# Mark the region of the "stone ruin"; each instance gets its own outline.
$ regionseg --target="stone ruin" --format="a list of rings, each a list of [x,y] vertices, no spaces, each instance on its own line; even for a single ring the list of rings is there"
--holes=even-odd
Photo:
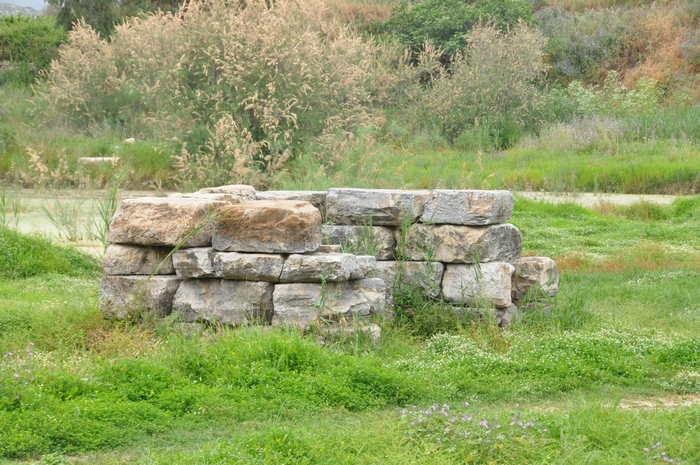
[[[194,193],[123,200],[112,219],[108,238],[111,244],[104,256],[104,274],[99,293],[99,305],[109,318],[123,318],[133,311],[149,311],[165,317],[175,311],[183,321],[231,325],[258,324],[307,328],[317,322],[353,321],[385,312],[391,305],[393,293],[398,289],[417,289],[430,299],[442,299],[457,311],[494,312],[499,325],[507,327],[513,316],[539,302],[543,305],[558,292],[558,273],[554,261],[545,257],[521,257],[521,237],[519,229],[506,222],[513,212],[514,196],[508,191],[460,190],[393,190],[332,188],[327,191],[279,191],[257,192],[250,186],[233,185],[202,189]]]

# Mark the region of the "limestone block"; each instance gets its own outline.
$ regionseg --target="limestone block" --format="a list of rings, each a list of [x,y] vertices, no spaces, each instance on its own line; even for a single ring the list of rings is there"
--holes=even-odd
[[[330,188],[327,195],[327,215],[330,221],[336,224],[377,225],[385,225],[396,226],[401,225],[404,220],[409,220],[413,222],[423,214],[425,203],[431,195],[430,191],[424,190],[403,190]]]
[[[420,219],[424,223],[478,226],[503,223],[512,215],[514,204],[514,197],[511,192],[503,190],[439,190],[433,190],[433,195],[427,200],[424,211]]]
[[[437,261],[447,263],[468,263],[515,260],[520,257],[521,249],[521,236],[519,230],[511,224],[505,224],[485,226],[428,225],[419,223],[411,226],[406,235],[404,246],[400,246],[401,239],[400,232],[396,233],[398,245],[397,249],[405,256],[411,260],[426,260]]]
[[[158,267],[157,274],[162,275],[167,275],[175,273],[172,258],[168,256],[170,250],[166,248],[126,245],[120,244],[111,244],[106,250],[103,261],[103,269],[105,275],[149,275]]]
[[[373,255],[379,260],[393,260],[396,246],[396,242],[393,229],[388,227],[326,224],[322,226],[322,237],[324,242],[328,244],[335,244],[343,247],[345,251],[359,255]]]
[[[220,215],[214,226],[212,242],[215,249],[221,251],[270,253],[302,253],[315,251],[321,245],[321,216],[319,210],[307,202],[295,201],[261,201],[242,202],[220,210]]]
[[[272,321],[273,326],[288,325],[300,327],[308,327],[311,322],[319,318],[345,318],[350,319],[383,312],[385,304],[384,282],[378,278],[362,279],[362,280],[322,284],[318,283],[307,283],[279,284],[275,286],[273,298],[274,314]]]
[[[524,298],[529,291],[534,288],[543,292],[547,296],[552,297],[557,296],[559,276],[556,264],[551,258],[545,257],[523,257],[510,263],[515,267],[512,283],[512,300],[517,302]]]
[[[256,192],[256,200],[286,200],[305,201],[310,203],[320,211],[323,217],[325,217],[326,207],[326,191],[267,191],[263,192]]]
[[[217,277],[228,279],[254,281],[279,282],[285,260],[284,256],[277,254],[240,253],[236,252],[216,252],[214,255],[214,268]]]
[[[173,275],[151,277],[145,276],[103,276],[99,292],[99,307],[105,314],[107,318],[123,319],[129,314],[144,311],[153,312],[160,316],[166,316],[171,312],[173,297],[183,280]]]
[[[313,253],[342,253],[342,247],[339,245],[335,245],[323,244],[318,247],[318,249]]]
[[[147,197],[123,200],[111,221],[107,241],[114,243],[175,247],[192,231],[199,226],[205,225],[187,240],[185,247],[198,247],[211,245],[212,225],[207,219],[215,209],[228,205],[223,202],[201,199]]]
[[[224,186],[210,187],[201,189],[196,192],[196,194],[226,194],[236,196],[242,201],[240,202],[256,200],[256,192],[254,187],[246,185],[226,185]]]
[[[445,299],[450,302],[480,307],[486,302],[494,305],[498,308],[508,308],[511,304],[511,281],[515,268],[507,262],[491,262],[472,265],[447,265],[442,282],[442,289]]]
[[[299,283],[308,282],[335,282],[346,281],[359,278],[362,272],[355,255],[344,253],[338,253],[330,254],[326,253],[318,254],[315,253],[306,255],[298,254],[293,254],[289,256],[285,262],[280,277],[280,281],[286,283],[295,282]]]
[[[274,285],[266,282],[234,281],[219,279],[187,279],[181,285],[173,299],[173,312],[178,312],[186,322],[203,321],[237,326],[237,325],[269,322],[272,311],[272,297]]]
[[[442,281],[444,270],[444,264],[437,262],[430,263],[421,261],[404,262],[390,261],[382,261],[376,263],[377,276],[385,281],[386,289],[386,299],[391,299],[395,291],[406,292],[413,292],[414,289],[419,288],[424,295],[430,298],[437,298],[440,294]]]
[[[225,193],[173,193],[168,195],[168,197],[173,198],[190,198],[210,200],[226,202],[226,203],[235,204],[250,200],[247,196]]]
[[[377,261],[375,257],[370,255],[359,255],[355,257],[357,262],[359,266],[359,275],[355,275],[351,276],[351,279],[360,279],[377,277],[376,275],[377,265]]]
[[[215,250],[211,247],[201,247],[197,248],[180,249],[173,254],[173,263],[177,276],[184,278],[211,278],[215,277],[212,260],[212,256]]]

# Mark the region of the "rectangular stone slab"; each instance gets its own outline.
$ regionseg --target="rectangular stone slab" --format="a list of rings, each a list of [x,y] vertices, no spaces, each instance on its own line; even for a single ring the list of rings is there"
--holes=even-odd
[[[156,274],[163,275],[175,274],[172,258],[168,256],[170,249],[157,247],[140,246],[117,244],[111,244],[105,252],[103,260],[103,270],[105,275],[149,275],[158,267]]]
[[[393,228],[378,226],[367,226],[327,224],[322,226],[322,237],[324,242],[328,244],[339,245],[343,247],[344,251],[358,255],[373,255],[379,260],[393,260],[394,258],[396,244]]]
[[[245,185],[226,185],[224,186],[220,186],[203,188],[194,193],[197,194],[222,194],[231,195],[237,197],[240,202],[256,200],[256,192],[253,186]]]
[[[344,253],[322,253],[320,254],[293,254],[288,257],[284,264],[280,277],[280,281],[285,283],[296,282],[336,282],[347,281],[351,279],[358,279],[363,276],[363,272],[357,260],[355,255]]]
[[[427,298],[435,298],[439,297],[441,290],[441,286],[444,270],[444,265],[438,262],[408,261],[404,262],[390,261],[382,261],[376,263],[377,276],[385,281],[386,289],[386,296],[387,300],[393,297],[395,290],[403,293],[410,292],[422,292]]]
[[[272,312],[272,304],[273,284],[264,282],[235,281],[219,279],[188,279],[183,282],[173,298],[173,312],[178,312],[186,322],[203,321],[236,326],[246,324],[257,324],[269,322]]]
[[[145,198],[126,199],[121,202],[111,222],[107,240],[113,243],[175,247],[191,232],[201,226],[199,230],[188,239],[184,247],[198,247],[211,245],[212,225],[208,219],[218,208],[228,205],[224,202],[201,199],[143,197]]]
[[[154,276],[150,279],[146,276],[103,276],[99,291],[99,307],[105,314],[107,318],[124,319],[127,315],[144,311],[153,312],[160,316],[165,316],[171,313],[173,297],[183,280],[173,275],[166,276]]]
[[[469,306],[482,307],[489,303],[498,308],[508,308],[511,304],[511,281],[515,268],[507,262],[491,262],[489,263],[458,265],[447,265],[443,278],[442,287],[444,298],[449,302],[463,304]]]
[[[307,283],[279,284],[275,286],[273,298],[274,313],[272,324],[278,326],[292,326],[304,328],[319,318],[331,318],[344,317],[350,319],[384,312],[385,298],[384,282],[379,277],[354,281],[322,284],[318,283]]]
[[[511,192],[503,190],[444,190],[436,189],[426,203],[424,211],[420,219],[423,223],[479,226],[503,223],[512,215],[514,204],[514,197]]]
[[[212,256],[215,250],[211,247],[200,247],[196,248],[180,249],[174,253],[172,258],[176,274],[183,278],[213,278],[215,275],[212,263]]]
[[[279,282],[285,260],[285,256],[278,254],[263,254],[231,252],[216,252],[214,255],[214,269],[217,277],[225,279],[273,282]]]
[[[433,261],[447,263],[469,263],[499,261],[509,261],[519,258],[522,249],[520,232],[516,227],[510,224],[482,226],[431,225],[418,223],[411,226],[408,230],[403,247],[401,246],[402,238],[397,230],[397,250],[410,260],[415,261]]]
[[[545,257],[523,257],[519,259],[511,262],[515,269],[512,281],[512,300],[517,303],[526,296],[529,291],[536,290],[549,297],[557,296],[559,276],[556,264],[551,258]]]
[[[423,214],[425,204],[432,192],[425,190],[414,190],[362,189],[340,188],[330,188],[326,199],[328,220],[335,224],[376,225],[400,226],[404,221],[413,222]]]
[[[173,193],[168,195],[168,197],[175,198],[191,198],[209,200],[220,201],[232,204],[235,204],[251,200],[246,196],[242,196],[234,194],[218,193]]]
[[[288,200],[305,201],[311,203],[314,207],[318,208],[322,215],[322,218],[325,218],[326,210],[326,191],[265,191],[261,192],[256,192],[256,200]]]
[[[265,201],[261,200],[241,203],[221,209],[217,220],[214,224],[212,243],[215,249],[219,251],[268,253],[302,253],[315,251],[321,244],[321,216],[319,210],[308,202],[283,200],[275,201]]]

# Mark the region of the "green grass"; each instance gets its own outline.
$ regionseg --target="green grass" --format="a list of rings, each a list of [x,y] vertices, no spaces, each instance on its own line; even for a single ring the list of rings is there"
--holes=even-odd
[[[507,332],[500,332],[488,323],[466,323],[449,333],[425,338],[410,337],[411,329],[385,321],[380,346],[358,340],[321,346],[313,336],[276,330],[210,328],[200,337],[186,338],[172,319],[117,322],[104,321],[96,306],[97,276],[75,265],[64,273],[38,268],[32,278],[0,277],[0,347],[7,355],[0,363],[0,455],[9,463],[16,459],[59,464],[63,455],[73,456],[72,462],[96,464],[135,463],[213,464],[226,463],[583,463],[661,463],[662,454],[689,464],[700,460],[700,406],[648,409],[620,407],[636,399],[663,402],[676,395],[700,394],[700,321],[697,259],[700,246],[695,235],[700,217],[700,198],[689,198],[661,208],[647,221],[634,220],[645,207],[599,213],[571,205],[551,205],[517,199],[513,222],[522,229],[526,253],[557,256],[563,275],[550,317],[534,310]],[[450,405],[449,416],[418,414],[436,403]],[[503,425],[498,433],[480,425],[481,421]],[[510,426],[511,417],[533,426]]]

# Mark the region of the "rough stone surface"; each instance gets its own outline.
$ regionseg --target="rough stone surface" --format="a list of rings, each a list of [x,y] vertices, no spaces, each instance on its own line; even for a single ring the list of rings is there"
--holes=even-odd
[[[458,303],[478,307],[483,306],[484,301],[491,303],[498,308],[508,308],[511,304],[511,281],[515,268],[508,263],[500,262],[491,262],[478,265],[447,265],[443,278],[442,285],[443,295],[448,302]]]
[[[279,282],[285,260],[284,256],[277,254],[240,253],[236,252],[217,252],[214,256],[214,268],[217,277],[228,279],[254,281]]]
[[[551,258],[545,257],[523,257],[519,259],[511,262],[515,269],[512,282],[512,301],[518,302],[525,297],[531,289],[539,291],[545,296],[554,297],[558,292],[558,285],[559,277],[557,268],[555,263]],[[534,298],[538,298],[535,294]]]
[[[192,231],[199,226],[205,225],[188,239],[184,247],[195,247],[211,245],[212,225],[207,219],[211,212],[228,204],[223,202],[200,199],[172,198],[161,198],[149,197],[123,200],[112,219],[107,240],[113,243],[175,247]]]
[[[411,291],[418,286],[426,296],[432,298],[437,298],[440,294],[442,281],[444,270],[444,264],[437,262],[430,263],[421,261],[405,262],[376,262],[377,277],[384,280],[386,287],[386,300],[392,298],[395,290]]]
[[[339,245],[333,245],[323,244],[318,247],[318,249],[313,253],[342,253],[342,247]]]
[[[504,309],[497,308],[495,311],[496,320],[499,327],[507,329],[519,315],[518,307],[512,304],[510,306]]]
[[[308,327],[310,323],[319,318],[336,319],[340,317],[349,319],[383,312],[385,304],[384,282],[379,277],[354,281],[322,284],[318,283],[305,283],[279,284],[275,286],[273,299],[274,313],[272,325],[288,325],[300,327]]]
[[[499,261],[511,261],[519,258],[522,249],[520,232],[515,226],[508,224],[475,227],[469,226],[441,225],[429,225],[417,223],[411,226],[408,231],[402,253],[411,260],[419,261],[428,259],[446,263],[469,263]],[[397,240],[400,244],[400,232],[396,231]]]
[[[169,252],[168,248],[112,244],[106,250],[103,261],[103,270],[105,275],[149,275],[158,267],[156,274],[161,275],[169,275],[174,273],[172,257],[168,257]]]
[[[508,219],[512,214],[514,203],[514,197],[511,192],[503,190],[438,190],[433,190],[433,195],[427,200],[423,214],[420,220],[425,223],[479,226],[502,223]]]
[[[163,276],[153,276],[150,280],[148,276],[103,276],[99,292],[99,307],[105,314],[107,318],[123,319],[129,314],[142,311],[153,312],[160,316],[166,316],[171,312],[173,297],[183,280],[173,275]]]
[[[173,193],[168,195],[168,197],[173,198],[191,198],[227,202],[225,203],[235,204],[250,200],[247,196],[234,194],[220,193]]]
[[[240,199],[241,202],[246,201],[251,201],[256,199],[256,191],[252,186],[244,185],[226,185],[224,186],[210,187],[201,189],[196,192],[196,194],[226,194],[236,196]]]
[[[285,262],[280,277],[280,281],[285,283],[296,282],[302,283],[309,282],[334,282],[347,281],[351,279],[357,279],[363,273],[357,261],[356,256],[348,253],[339,253],[331,254],[327,253],[317,254],[315,253],[306,255],[298,254],[290,255]]]
[[[266,282],[234,281],[218,279],[186,279],[181,285],[173,299],[173,312],[178,312],[185,322],[203,321],[213,323],[219,323],[236,326],[245,324],[269,322],[272,311],[272,297],[274,285]]]
[[[326,209],[326,191],[267,191],[263,192],[256,192],[256,200],[286,200],[305,201],[310,203],[320,211],[323,217],[325,217]]]
[[[322,235],[324,243],[338,245],[344,248],[348,252],[358,255],[373,255],[379,260],[393,260],[395,254],[396,242],[393,229],[388,227],[374,226],[340,225],[322,225]]]
[[[180,277],[185,278],[211,278],[215,277],[212,260],[212,256],[215,250],[211,247],[202,247],[200,248],[180,249],[173,254],[172,258],[176,274]]]
[[[360,279],[377,277],[377,261],[375,257],[370,255],[360,255],[355,257],[359,266],[359,275],[351,276],[351,279]]]
[[[418,191],[400,190],[333,188],[328,190],[327,199],[327,213],[328,219],[336,224],[381,225],[387,225],[400,226],[404,220],[410,219],[412,223],[423,214],[425,203],[431,195],[430,191]]]
[[[319,210],[307,202],[297,201],[263,201],[242,202],[221,210],[219,220],[214,223],[214,231],[212,241],[214,248],[220,251],[271,253],[302,253],[315,251],[321,244],[321,216]]]

